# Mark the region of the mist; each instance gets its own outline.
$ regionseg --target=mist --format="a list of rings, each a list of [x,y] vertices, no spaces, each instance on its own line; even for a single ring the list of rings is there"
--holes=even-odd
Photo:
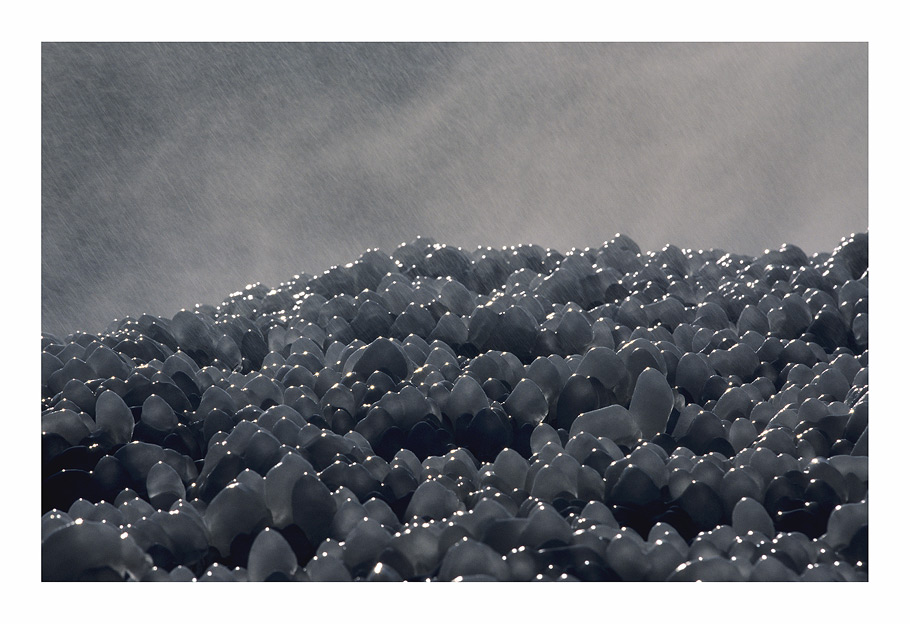
[[[666,244],[756,254],[787,242],[811,252],[832,250],[843,235],[868,229],[868,46],[864,44],[117,44],[45,43],[42,47],[42,330],[62,336],[76,330],[99,332],[113,319],[146,313],[169,316],[196,303],[215,303],[251,282],[275,285],[301,272],[318,273],[376,247],[388,252],[419,235],[468,248],[532,242],[561,250],[598,245],[622,231],[646,250],[658,250]]]

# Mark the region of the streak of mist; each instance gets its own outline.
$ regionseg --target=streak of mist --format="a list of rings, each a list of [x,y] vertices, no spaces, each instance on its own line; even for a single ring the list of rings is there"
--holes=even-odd
[[[668,244],[754,254],[789,241],[809,252],[830,251],[844,234],[868,229],[867,171],[868,47],[861,44],[66,44],[42,47],[42,329],[60,335],[74,330],[99,331],[115,318],[145,313],[168,315],[199,302],[216,304],[251,281],[274,285],[300,272],[314,273],[353,260],[371,246],[388,251],[420,234],[467,247],[534,242],[562,250],[599,244],[620,230],[651,251]]]

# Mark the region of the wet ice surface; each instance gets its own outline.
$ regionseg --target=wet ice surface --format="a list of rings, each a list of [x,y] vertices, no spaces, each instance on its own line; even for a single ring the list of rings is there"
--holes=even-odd
[[[790,244],[756,258],[712,250],[682,250],[670,245],[657,252],[642,252],[633,240],[619,234],[601,247],[561,253],[531,245],[469,251],[420,238],[387,254],[377,250],[318,276],[301,275],[275,288],[251,284],[216,306],[202,304],[167,319],[147,315],[115,321],[101,335],[42,336],[42,578],[49,580],[247,581],[523,581],[538,580],[865,581],[868,568],[868,241],[865,233],[847,236],[833,252],[808,255]]]

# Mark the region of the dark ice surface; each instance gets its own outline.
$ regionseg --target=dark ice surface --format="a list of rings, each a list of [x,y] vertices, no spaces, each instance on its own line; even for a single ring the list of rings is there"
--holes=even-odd
[[[102,333],[42,334],[41,563],[43,580],[370,581],[867,581],[869,468],[868,233],[846,235],[832,251],[808,255],[793,244],[755,256],[666,246],[659,252],[642,251],[630,237],[619,234],[600,247],[558,252],[531,245],[471,251],[415,238],[388,256],[375,251],[317,276],[298,276],[273,288],[253,283],[220,301],[165,315],[113,320]],[[431,319],[403,338],[385,335],[416,305]],[[512,271],[499,287],[487,286],[484,263],[491,258]],[[515,318],[528,332],[517,354],[505,349]],[[435,332],[444,319],[468,331]],[[355,318],[390,316],[383,328]]]

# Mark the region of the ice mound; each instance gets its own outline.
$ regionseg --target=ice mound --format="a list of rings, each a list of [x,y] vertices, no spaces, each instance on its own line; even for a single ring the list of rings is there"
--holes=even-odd
[[[670,580],[693,581],[866,581],[868,567],[868,235],[851,234],[831,253],[807,254],[791,244],[755,257],[671,246],[649,253],[621,234],[601,246],[563,253],[533,245],[471,251],[420,238],[387,254],[375,249],[317,276],[299,275],[275,288],[251,284],[216,305],[198,305],[166,319],[147,315],[115,321],[102,334],[42,335],[42,578],[46,580],[229,581],[391,581]]]

